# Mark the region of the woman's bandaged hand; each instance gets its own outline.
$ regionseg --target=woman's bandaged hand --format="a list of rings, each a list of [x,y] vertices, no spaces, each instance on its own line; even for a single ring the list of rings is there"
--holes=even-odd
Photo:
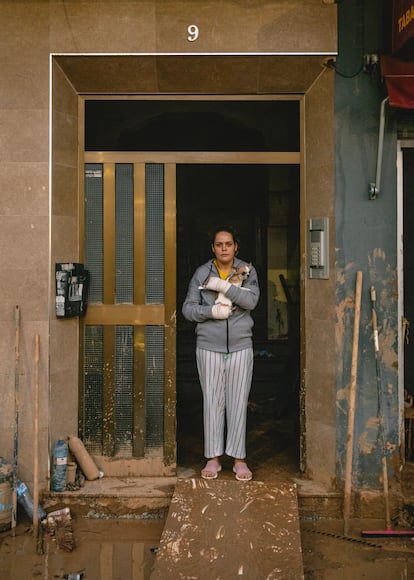
[[[232,312],[231,306],[226,305],[218,303],[219,304],[215,304],[212,308],[212,315],[214,319],[222,320],[227,319],[228,319]]]
[[[231,284],[228,282],[217,277],[210,277],[205,286],[206,289],[218,292],[226,293],[229,288],[230,288]]]

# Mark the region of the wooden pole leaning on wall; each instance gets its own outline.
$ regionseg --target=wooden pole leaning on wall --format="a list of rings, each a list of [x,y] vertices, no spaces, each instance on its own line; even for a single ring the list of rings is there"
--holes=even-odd
[[[15,535],[15,531],[17,520],[17,488],[18,450],[19,428],[19,409],[20,405],[19,396],[19,369],[20,347],[20,308],[16,304],[14,313],[15,327],[15,350],[14,373],[14,401],[15,409],[13,459],[13,484],[12,507],[12,518],[11,525],[13,538]]]
[[[34,391],[33,395],[34,407],[34,442],[33,457],[34,461],[33,470],[33,480],[34,484],[33,493],[33,531],[35,540],[37,544],[39,533],[39,521],[38,512],[39,500],[38,477],[38,462],[39,414],[39,371],[40,349],[40,342],[39,335],[35,335],[34,352]]]
[[[362,272],[358,271],[356,277],[355,304],[355,309],[353,335],[351,373],[349,400],[348,423],[346,445],[346,463],[345,472],[344,505],[343,511],[344,519],[344,535],[348,534],[350,514],[351,510],[352,480],[353,447],[354,441],[355,406],[357,379],[359,340],[360,313],[361,307],[362,283]]]

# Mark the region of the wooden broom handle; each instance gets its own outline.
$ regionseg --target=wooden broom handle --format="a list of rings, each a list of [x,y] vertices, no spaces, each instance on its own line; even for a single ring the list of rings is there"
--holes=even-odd
[[[359,338],[360,315],[362,287],[362,272],[358,270],[356,278],[355,307],[352,352],[351,377],[349,399],[348,424],[346,447],[346,461],[345,476],[344,499],[344,534],[348,535],[348,521],[350,516],[351,506],[352,471],[353,453],[354,433],[355,411],[356,390]]]

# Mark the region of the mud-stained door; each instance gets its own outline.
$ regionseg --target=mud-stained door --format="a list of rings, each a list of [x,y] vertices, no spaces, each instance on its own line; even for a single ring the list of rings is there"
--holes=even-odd
[[[81,354],[80,432],[90,453],[97,456],[107,475],[169,475],[175,471],[175,210],[171,207],[175,202],[175,166],[156,163],[136,162],[119,154],[87,154],[84,169],[84,202],[83,206],[84,242],[84,261],[90,273],[89,303],[82,331]]]

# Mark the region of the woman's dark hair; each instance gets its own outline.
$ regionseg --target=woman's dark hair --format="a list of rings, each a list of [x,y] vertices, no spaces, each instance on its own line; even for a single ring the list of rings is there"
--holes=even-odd
[[[240,246],[240,242],[239,237],[237,233],[233,227],[225,225],[226,226],[220,226],[215,228],[212,234],[211,239],[211,244],[214,245],[214,243],[216,236],[219,232],[225,232],[229,233],[232,237],[234,242],[238,246]]]

